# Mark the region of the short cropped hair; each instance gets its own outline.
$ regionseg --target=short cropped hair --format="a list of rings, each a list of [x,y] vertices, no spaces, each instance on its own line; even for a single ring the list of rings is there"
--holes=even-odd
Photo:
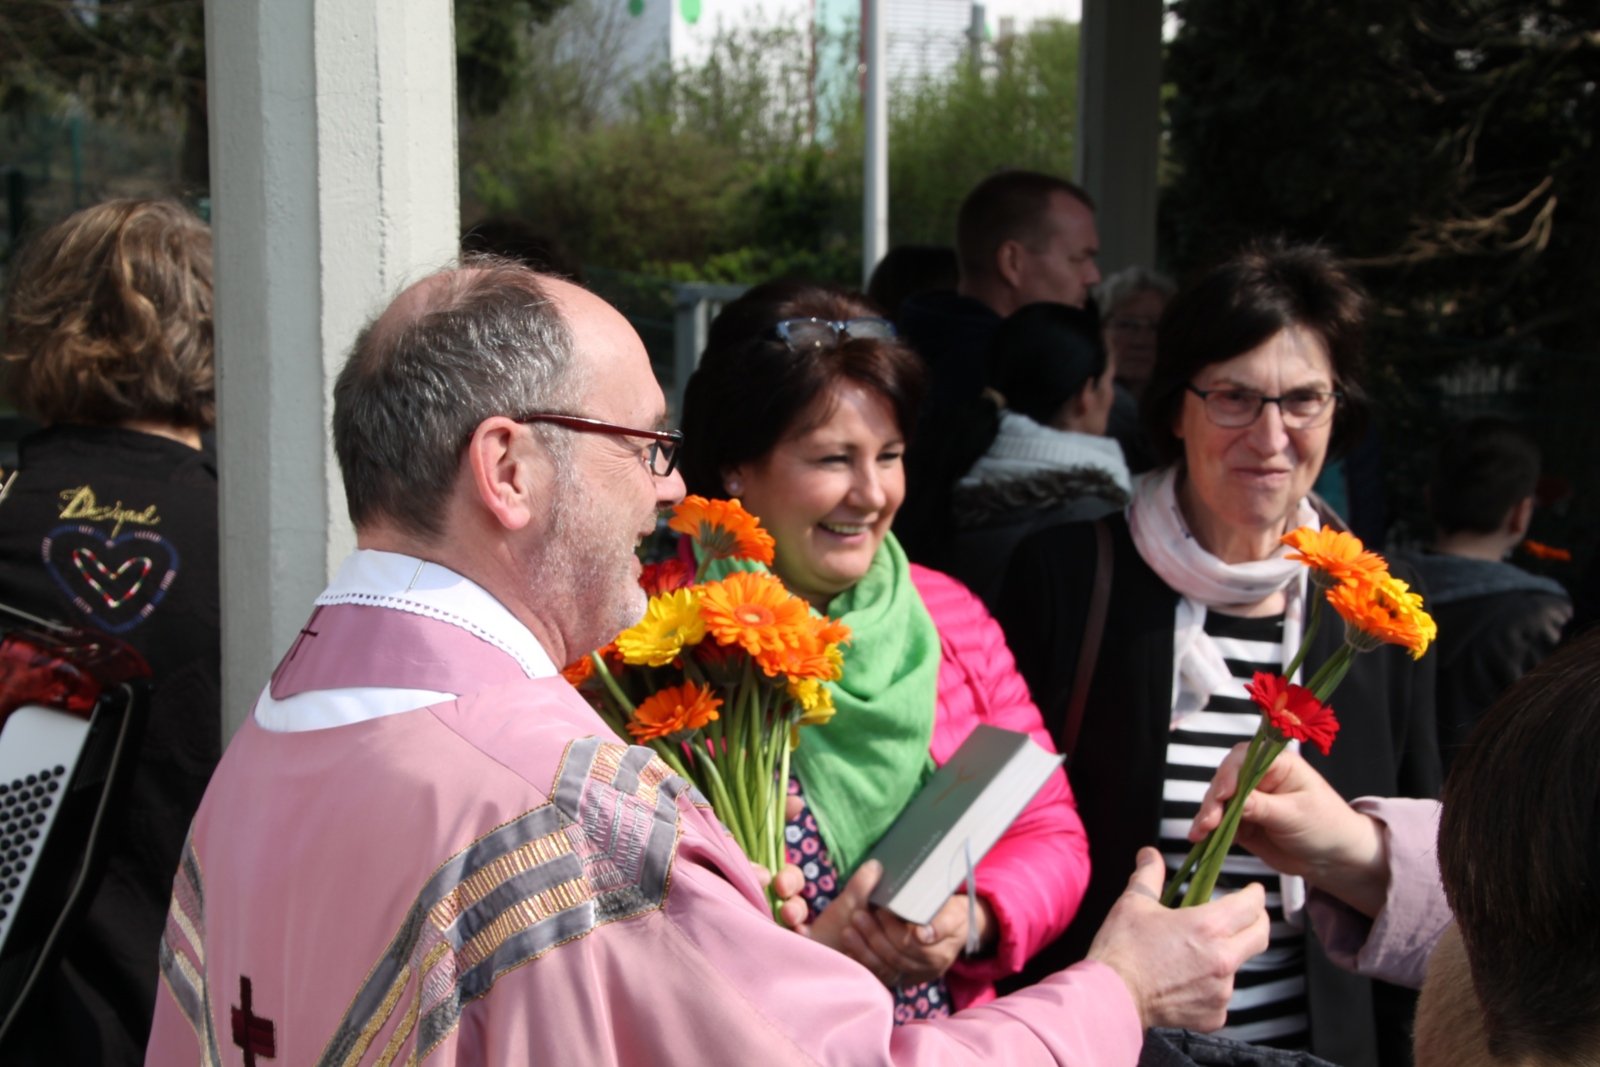
[[[470,258],[451,276],[449,288],[418,314],[397,326],[377,317],[360,333],[334,387],[333,434],[351,520],[358,527],[382,519],[427,539],[443,533],[446,506],[459,471],[464,446],[479,423],[494,415],[516,416],[537,411],[558,411],[574,399],[578,386],[571,333],[536,272],[505,259]],[[533,429],[558,449],[560,439],[538,424]]]
[[[909,440],[925,390],[925,372],[920,358],[902,341],[887,339],[847,339],[839,345],[793,350],[774,332],[778,322],[792,318],[849,319],[879,315],[863,297],[843,290],[804,282],[778,281],[758,286],[724,307],[709,328],[707,348],[685,391],[682,421],[684,440],[680,465],[689,492],[713,496],[724,495],[723,476],[729,469],[764,458],[777,444],[810,428],[806,420],[825,419],[830,412],[817,406],[845,382],[859,385],[886,399],[901,431]]]
[[[1177,293],[1177,285],[1164,274],[1144,267],[1132,266],[1117,272],[1104,279],[1096,289],[1095,298],[1103,319],[1109,320],[1124,302],[1143,292],[1153,292],[1168,300]]]
[[[1108,360],[1096,311],[1048,301],[1024,305],[999,324],[987,356],[987,384],[1003,396],[1006,408],[1043,425],[1052,425],[1061,408],[1104,374]]]
[[[11,265],[1,330],[8,396],[20,410],[43,422],[114,425],[140,419],[204,431],[215,422],[214,332],[211,236],[207,225],[175,200],[120,198],[84,208],[39,234]]]
[[[1492,533],[1500,529],[1513,507],[1534,494],[1540,474],[1540,449],[1531,434],[1511,421],[1487,415],[1468,420],[1451,428],[1440,442],[1429,487],[1429,509],[1436,528],[1442,534],[1461,532]]]
[[[1044,226],[1054,194],[1062,193],[1071,196],[1092,211],[1094,204],[1088,193],[1073,182],[1047,174],[1023,170],[1005,170],[986,178],[970,191],[959,208],[956,229],[956,250],[962,278],[985,278],[994,275],[997,252],[1005,242],[1015,240],[1032,249],[1040,248],[1050,237]]]
[[[917,245],[897,245],[889,250],[872,270],[866,291],[868,298],[892,319],[897,319],[905,299],[925,292],[955,289],[960,279],[955,249],[945,246]]]
[[[1551,656],[1513,685],[1482,717],[1454,762],[1445,786],[1437,852],[1445,891],[1466,948],[1491,1054],[1503,1062],[1591,1062],[1600,1041],[1600,922],[1595,922],[1595,888],[1600,885],[1600,684],[1600,632],[1591,632]]]
[[[1183,444],[1173,430],[1189,383],[1206,367],[1252,351],[1285,329],[1298,326],[1319,338],[1328,350],[1334,384],[1344,395],[1333,424],[1329,456],[1341,455],[1359,436],[1365,424],[1366,402],[1362,346],[1367,306],[1365,291],[1323,246],[1269,240],[1250,245],[1177,294],[1166,307],[1158,329],[1156,361],[1141,401],[1141,420],[1160,463],[1173,463],[1184,457]]]

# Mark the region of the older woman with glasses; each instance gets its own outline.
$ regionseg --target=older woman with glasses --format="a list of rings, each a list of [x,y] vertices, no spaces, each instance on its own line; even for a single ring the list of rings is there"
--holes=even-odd
[[[903,458],[924,386],[920,361],[862,299],[840,291],[796,282],[762,285],[725,307],[711,327],[706,352],[684,395],[682,471],[690,493],[740,498],[776,539],[774,570],[793,592],[850,625],[853,635],[833,697],[840,711],[827,726],[809,733],[796,753],[794,791],[804,804],[789,826],[790,858],[805,871],[812,934],[860,960],[896,992],[897,1022],[944,1013],[993,998],[995,979],[1020,971],[1027,959],[1067,927],[1088,880],[1087,847],[1064,774],[1054,775],[975,870],[976,897],[955,894],[928,927],[916,927],[861,902],[872,871],[857,872],[864,858],[926,779],[981,722],[1028,733],[1047,749],[1051,741],[994,622],[973,594],[948,577],[910,564],[889,529],[905,492]]]
[[[1070,776],[1090,838],[1094,879],[1074,927],[1045,957],[1057,964],[1079,957],[1121,887],[1115,876],[1142,845],[1157,844],[1174,869],[1189,849],[1185,833],[1212,772],[1232,745],[1254,734],[1259,717],[1242,688],[1254,671],[1282,672],[1301,642],[1309,594],[1304,567],[1286,558],[1281,536],[1300,525],[1339,524],[1309,492],[1325,459],[1358,432],[1362,410],[1360,343],[1366,302],[1356,283],[1321,248],[1267,243],[1242,252],[1175,298],[1162,319],[1158,353],[1143,400],[1144,425],[1164,464],[1138,481],[1125,517],[1057,526],[1029,536],[1016,550],[995,611],[1061,750],[1070,752]],[[1272,947],[1240,972],[1225,1034],[1284,1047],[1307,1048],[1336,1063],[1377,1063],[1391,1039],[1403,1050],[1405,1036],[1390,1003],[1361,980],[1333,970],[1297,924],[1301,887],[1241,853],[1226,864],[1218,892],[1265,880],[1273,923]],[[1435,795],[1441,777],[1434,728],[1432,665],[1390,648],[1360,656],[1336,697],[1342,729],[1330,757],[1308,756],[1343,795]],[[1322,626],[1307,662],[1321,664],[1343,640],[1340,626]],[[1103,606],[1097,627],[1089,616],[1098,581]],[[1079,663],[1086,640],[1099,656]]]

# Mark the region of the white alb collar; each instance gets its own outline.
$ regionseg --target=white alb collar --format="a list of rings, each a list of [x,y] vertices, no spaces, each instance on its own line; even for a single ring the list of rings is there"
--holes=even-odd
[[[442,565],[403,554],[368,549],[355,551],[347,558],[327,588],[314,602],[318,605],[359,604],[409,612],[454,625],[474,635],[513,657],[529,678],[552,676],[559,670],[537,639],[505,606],[480,585]]]

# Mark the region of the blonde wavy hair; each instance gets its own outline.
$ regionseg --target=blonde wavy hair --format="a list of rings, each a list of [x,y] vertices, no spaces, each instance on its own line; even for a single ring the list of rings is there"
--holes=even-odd
[[[215,422],[215,388],[211,236],[207,225],[174,200],[120,198],[83,209],[41,233],[12,264],[0,329],[0,362],[4,363],[7,394],[20,410],[44,422],[114,425],[137,420],[205,430]]]

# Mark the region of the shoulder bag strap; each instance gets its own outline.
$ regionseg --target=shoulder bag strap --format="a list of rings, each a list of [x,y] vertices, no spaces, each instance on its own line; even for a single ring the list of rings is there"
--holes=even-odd
[[[1062,752],[1070,758],[1079,733],[1104,631],[1109,604],[1113,561],[1110,531],[1104,520],[1095,520],[1096,562],[1094,579],[1062,739]]]

